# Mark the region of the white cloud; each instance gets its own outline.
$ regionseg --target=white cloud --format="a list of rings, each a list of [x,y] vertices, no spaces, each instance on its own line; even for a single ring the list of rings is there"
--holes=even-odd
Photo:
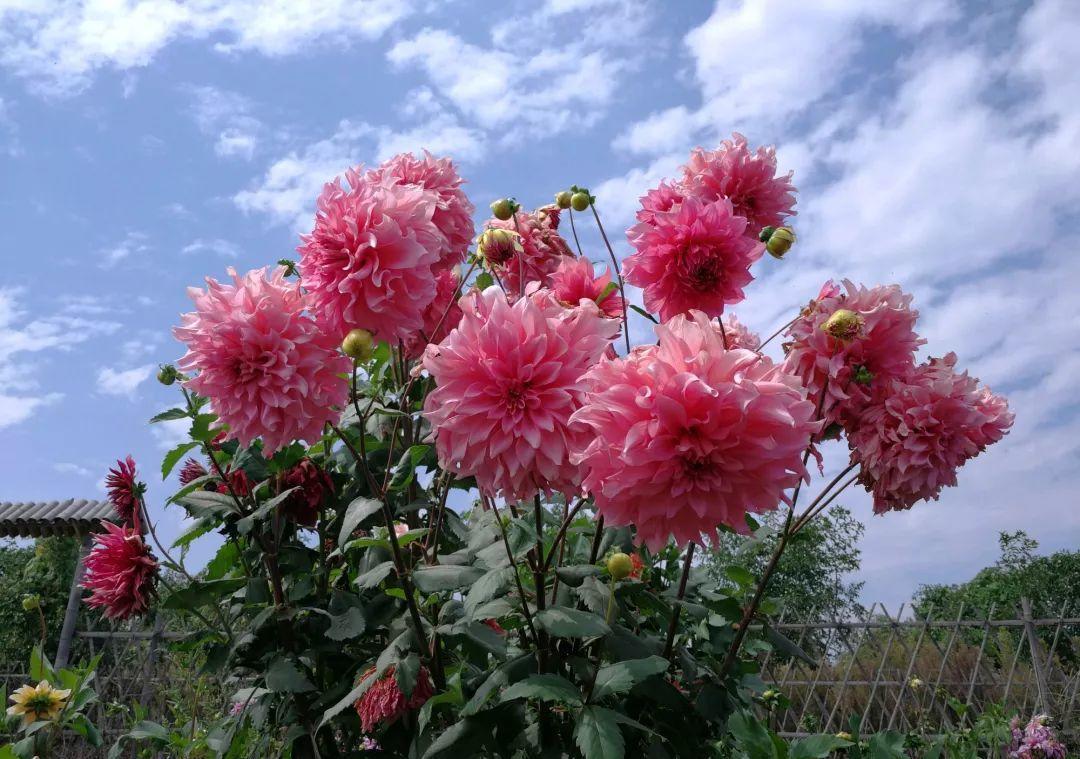
[[[62,474],[71,474],[86,477],[90,477],[94,474],[87,468],[77,464],[68,462],[57,462],[52,465],[53,470]]]
[[[51,94],[67,94],[87,87],[97,69],[109,68],[124,71],[148,65],[165,46],[183,40],[215,40],[215,48],[223,53],[255,51],[272,57],[294,53],[310,45],[344,45],[355,39],[373,39],[413,11],[409,0],[309,0],[300,4],[284,0],[43,0],[39,2],[9,4],[0,8],[0,64],[31,83],[36,90]]]
[[[192,100],[192,115],[202,133],[215,138],[215,153],[224,157],[235,156],[250,160],[254,154],[266,129],[262,122],[251,113],[255,106],[251,100],[239,94],[209,86],[188,87]]]
[[[136,391],[141,384],[150,378],[156,367],[152,363],[123,370],[106,367],[99,369],[96,380],[96,387],[99,393],[109,395],[125,397],[133,401]]]
[[[185,255],[191,255],[205,252],[209,252],[225,258],[234,259],[239,255],[239,250],[236,245],[226,240],[218,238],[210,239],[206,239],[198,238],[181,249],[181,253]]]
[[[134,254],[144,253],[150,250],[145,234],[138,232],[129,232],[121,241],[100,251],[101,259],[98,266],[103,269],[110,269],[129,258]]]
[[[190,420],[181,419],[156,423],[150,427],[151,432],[159,448],[163,450],[168,450],[190,440],[188,433],[191,426]]]

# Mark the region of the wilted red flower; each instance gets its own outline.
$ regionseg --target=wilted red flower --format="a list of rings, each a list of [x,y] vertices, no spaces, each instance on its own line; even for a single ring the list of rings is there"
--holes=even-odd
[[[392,723],[408,711],[420,708],[434,693],[428,670],[424,667],[420,668],[411,698],[406,699],[399,687],[395,677],[395,668],[391,665],[380,679],[370,686],[354,705],[361,720],[363,732],[369,733],[378,725]],[[376,668],[372,667],[363,674],[365,678],[373,675]]]
[[[240,497],[244,497],[250,494],[252,489],[253,484],[246,474],[242,469],[233,469],[225,473],[229,483],[218,481],[216,488],[219,493]]]
[[[135,528],[103,521],[104,532],[94,536],[94,546],[85,560],[86,574],[81,586],[92,593],[86,602],[89,606],[102,609],[107,618],[120,620],[144,613],[154,595],[158,564],[145,541]]]
[[[633,579],[640,579],[644,569],[644,562],[636,551],[630,553],[630,557],[632,568],[629,577]]]
[[[500,635],[506,635],[506,630],[501,626],[497,620],[493,619],[486,619],[481,622],[488,627],[496,633]]]
[[[198,461],[193,458],[188,458],[180,470],[178,476],[179,481],[182,485],[186,485],[197,479],[206,475],[207,471]]]
[[[145,492],[145,485],[137,481],[135,462],[129,454],[125,459],[118,460],[115,468],[110,469],[105,482],[109,499],[118,515],[124,523],[132,524],[137,517],[140,496]]]
[[[310,527],[315,525],[320,511],[327,499],[333,492],[333,483],[329,475],[309,458],[304,458],[281,476],[281,489],[297,488],[288,496],[283,505],[283,511],[291,519],[299,525]]]

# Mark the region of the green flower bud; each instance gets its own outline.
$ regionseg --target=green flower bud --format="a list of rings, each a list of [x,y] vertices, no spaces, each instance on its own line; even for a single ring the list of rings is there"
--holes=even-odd
[[[372,335],[369,331],[361,329],[353,329],[347,334],[342,343],[342,351],[348,356],[359,362],[366,361],[371,358],[374,348],[374,343]]]
[[[164,364],[160,366],[157,376],[158,381],[163,385],[170,386],[175,382],[179,375],[179,373],[175,367],[169,364]]]
[[[621,552],[615,552],[607,559],[607,570],[610,576],[616,580],[622,580],[629,576],[633,570],[633,564],[629,555]]]
[[[592,203],[592,199],[587,191],[580,191],[574,193],[571,197],[571,206],[574,211],[583,212],[589,208]]]
[[[792,230],[787,227],[779,227],[773,231],[766,242],[766,249],[774,258],[781,259],[791,247],[796,239]]]
[[[776,226],[766,226],[762,228],[759,234],[759,240],[762,242],[767,242],[776,230]]]
[[[846,309],[837,309],[826,321],[822,326],[823,331],[837,339],[849,341],[857,337],[864,324],[863,317],[857,313]]]
[[[490,206],[493,216],[497,219],[505,221],[511,219],[514,213],[516,205],[513,200],[506,198],[502,198],[493,202]]]
[[[860,385],[870,385],[873,379],[873,373],[865,366],[859,365],[854,367],[851,380]]]
[[[555,203],[558,208],[563,209],[571,208],[572,198],[572,192],[565,190],[555,194]]]
[[[24,610],[28,612],[40,609],[41,604],[40,599],[37,595],[25,595],[22,599],[22,606]]]

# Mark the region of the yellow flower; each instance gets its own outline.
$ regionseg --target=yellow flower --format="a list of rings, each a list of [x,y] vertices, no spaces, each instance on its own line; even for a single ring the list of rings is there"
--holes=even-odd
[[[22,716],[22,727],[26,727],[35,722],[55,719],[63,710],[71,691],[53,688],[47,680],[40,682],[37,686],[25,685],[16,690],[9,698],[14,704],[7,709],[8,716]]]

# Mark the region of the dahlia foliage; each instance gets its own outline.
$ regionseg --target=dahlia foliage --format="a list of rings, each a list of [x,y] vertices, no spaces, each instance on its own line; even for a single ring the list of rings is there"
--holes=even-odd
[[[186,420],[191,438],[165,456],[164,478],[179,464],[180,491],[169,499],[191,518],[178,547],[215,530],[225,542],[205,572],[163,603],[200,615],[209,662],[254,685],[233,696],[233,725],[274,714],[287,728],[255,731],[256,755],[273,755],[287,742],[294,756],[486,756],[559,754],[593,757],[697,755],[724,735],[728,718],[745,700],[754,664],[739,655],[757,617],[775,561],[756,587],[707,588],[693,568],[694,549],[723,531],[751,532],[755,514],[786,511],[785,538],[792,538],[848,485],[863,484],[879,513],[937,498],[965,463],[1005,435],[1013,422],[1007,403],[960,369],[955,355],[923,361],[912,297],[893,284],[828,283],[768,341],[731,313],[781,266],[793,265],[795,189],[771,148],[753,148],[738,134],[715,150],[695,149],[679,175],[644,193],[621,265],[589,191],[575,186],[533,211],[501,198],[478,230],[456,166],[447,158],[403,154],[373,168],[355,167],[324,185],[297,262],[208,281],[174,332],[188,352],[159,378],[180,388],[183,402],[153,420]],[[105,524],[88,562],[89,603],[118,619],[145,612],[154,596],[157,562],[144,540],[142,489],[129,458],[108,477],[120,524]],[[848,446],[848,468],[810,499],[799,499],[833,448]],[[160,544],[166,567],[185,571]]]

